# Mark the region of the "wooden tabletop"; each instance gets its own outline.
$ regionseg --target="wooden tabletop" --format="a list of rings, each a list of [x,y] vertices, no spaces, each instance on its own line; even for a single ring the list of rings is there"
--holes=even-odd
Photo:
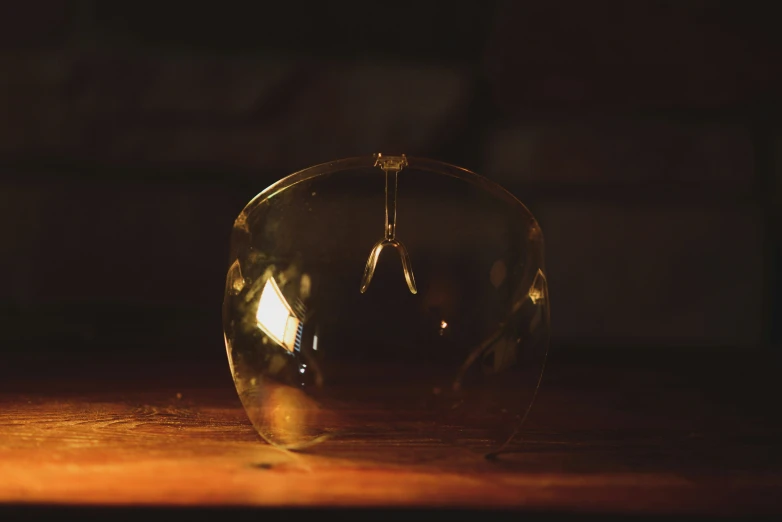
[[[751,515],[782,514],[782,459],[778,418],[751,395],[771,392],[739,386],[733,392],[721,376],[710,381],[702,374],[664,372],[658,367],[575,364],[552,365],[522,443],[513,452],[491,461],[475,451],[424,440],[366,441],[330,441],[304,454],[281,451],[261,441],[249,423],[228,378],[199,387],[174,387],[150,379],[146,390],[94,379],[91,386],[69,386],[67,377],[46,386],[5,386],[0,397],[0,508],[51,505],[91,506],[262,507],[268,508],[379,507],[514,510],[543,513]]]

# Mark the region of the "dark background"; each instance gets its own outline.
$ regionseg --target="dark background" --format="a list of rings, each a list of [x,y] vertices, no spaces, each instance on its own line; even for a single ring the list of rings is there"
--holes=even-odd
[[[321,2],[6,2],[0,9],[0,380],[36,375],[66,378],[78,369],[109,382],[173,363],[182,375],[196,375],[189,365],[209,368],[203,373],[228,381],[220,314],[231,224],[246,202],[277,178],[310,165],[347,156],[394,150],[469,167],[507,187],[532,209],[546,234],[555,349],[588,358],[598,351],[657,353],[673,366],[683,353],[724,354],[739,360],[777,354],[782,336],[782,210],[781,58],[778,18],[772,2],[646,1]]]

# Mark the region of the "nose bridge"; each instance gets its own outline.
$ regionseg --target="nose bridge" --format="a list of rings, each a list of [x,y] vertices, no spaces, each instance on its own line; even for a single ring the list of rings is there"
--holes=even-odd
[[[398,188],[398,173],[408,165],[406,156],[385,156],[377,153],[377,158],[374,166],[379,168],[385,173],[385,218],[384,237],[375,244],[368,258],[363,275],[361,287],[361,293],[365,293],[369,287],[372,279],[381,253],[384,247],[391,246],[399,253],[406,282],[411,293],[416,295],[417,289],[409,254],[404,244],[396,239],[396,223]]]
[[[376,243],[369,255],[362,280],[361,293],[365,293],[369,286],[374,275],[375,269],[381,253],[386,246],[390,246],[397,250],[400,256],[402,265],[403,272],[408,288],[412,294],[417,294],[417,288],[413,272],[409,254],[404,244],[396,240],[389,240],[383,239]]]

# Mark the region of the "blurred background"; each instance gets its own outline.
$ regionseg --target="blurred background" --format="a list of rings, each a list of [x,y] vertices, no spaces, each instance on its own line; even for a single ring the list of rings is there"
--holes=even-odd
[[[622,352],[773,354],[782,340],[782,74],[782,42],[772,3],[697,1],[511,1],[315,3],[295,2],[118,2],[54,0],[6,3],[0,8],[0,383],[25,375],[67,376],[77,368],[110,381],[185,362],[204,371],[173,366],[194,379],[214,375],[229,382],[220,321],[231,225],[246,202],[276,179],[311,165],[348,156],[390,151],[429,157],[469,168],[502,184],[532,209],[546,235],[555,349],[583,355],[606,349]]]

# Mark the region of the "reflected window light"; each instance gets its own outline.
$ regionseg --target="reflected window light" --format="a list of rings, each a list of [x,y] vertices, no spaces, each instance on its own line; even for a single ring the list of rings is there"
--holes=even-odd
[[[269,278],[266,283],[261,294],[256,315],[259,328],[273,341],[291,352],[300,350],[301,332],[303,326],[282,294],[280,289],[273,278]]]
[[[317,335],[314,335],[313,338],[312,350],[317,351],[318,339]]]

